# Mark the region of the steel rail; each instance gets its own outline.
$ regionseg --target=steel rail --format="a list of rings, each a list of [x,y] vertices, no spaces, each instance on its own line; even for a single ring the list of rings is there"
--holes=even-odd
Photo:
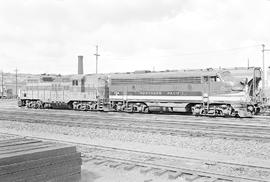
[[[206,124],[212,123],[214,124],[218,124],[224,126],[228,126],[233,125],[233,127],[237,127],[238,126],[242,128],[243,127],[250,127],[254,128],[255,127],[259,127],[263,128],[268,127],[270,128],[270,123],[268,118],[264,119],[265,123],[261,123],[257,120],[253,123],[249,123],[253,120],[243,121],[237,121],[233,122],[230,120],[222,120],[222,124],[216,119],[205,119],[198,120],[194,119],[194,118],[190,120],[185,118],[179,118],[175,119],[171,118],[153,118],[145,117],[139,118],[138,119],[137,114],[135,118],[131,116],[132,117],[125,117],[117,115],[108,115],[110,116],[104,115],[92,115],[88,116],[80,115],[74,115],[76,116],[64,114],[55,115],[51,113],[46,113],[42,112],[44,113],[35,113],[35,116],[44,116],[54,118],[60,118],[64,117],[69,116],[69,119],[78,119],[76,120],[83,119],[92,119],[90,120],[98,119],[100,120],[117,118],[117,121],[132,122],[141,122],[146,120],[147,119],[148,121],[144,123],[147,124],[151,122],[159,123],[164,123],[169,124],[173,123],[174,124],[178,124],[189,123],[193,125]],[[33,113],[23,112],[8,112],[8,111],[1,114],[7,113],[19,115],[17,114],[23,114],[24,116],[29,115],[33,116]],[[79,116],[80,118],[77,117]],[[230,121],[232,122],[227,122]]]
[[[44,111],[56,116],[60,114],[61,115],[77,116],[84,117],[95,116],[99,114],[103,117],[114,117],[112,116],[126,118],[134,117],[134,115],[139,119],[147,117],[148,118],[154,119],[154,118],[158,117],[164,120],[168,118],[169,115],[171,121],[172,120],[176,120],[180,119],[201,121],[202,120],[212,121],[233,122],[243,122],[247,120],[249,121],[247,122],[264,122],[270,124],[269,119],[269,117],[265,116],[254,116],[254,118],[232,118],[212,117],[197,117],[188,115],[162,114],[150,114],[132,113],[106,112],[106,114],[103,112],[98,111],[94,112],[87,112],[68,110],[58,110],[44,109],[40,110],[36,109],[28,109],[16,108],[16,109],[12,111],[5,109],[1,109],[0,107],[0,111],[11,112],[30,113],[40,114],[44,113]]]
[[[139,157],[136,161],[133,157],[133,159],[127,159],[123,157],[113,157],[110,155],[105,155],[101,153],[103,152],[98,152],[98,154],[91,154],[94,153],[81,150],[82,154],[88,158],[96,158],[101,157],[115,162],[119,162],[137,165],[142,166],[165,169],[169,171],[182,171],[189,174],[195,174],[202,177],[206,177],[213,178],[235,182],[270,182],[270,179],[266,179],[250,177],[230,175],[218,172],[211,171],[188,167],[183,167],[160,164],[153,162],[149,162],[143,161]],[[165,154],[157,154],[159,153],[141,151],[128,149],[124,149],[99,145],[94,145],[81,142],[76,142],[65,140],[53,139],[51,138],[39,137],[28,135],[24,135],[24,137],[40,140],[44,140],[46,141],[64,143],[74,145],[81,147],[85,147],[91,149],[95,149],[108,150],[115,153],[120,152],[127,152],[137,154],[153,156],[168,159],[175,159],[175,160],[179,159],[188,161],[192,160],[195,161],[199,161],[203,163],[208,162],[210,160],[205,161],[201,159],[196,158],[176,156]],[[230,162],[210,161],[211,162],[216,163],[220,165],[238,167],[254,168],[262,170],[269,170],[270,173],[270,167],[264,167],[252,165],[234,163]],[[21,135],[0,132],[3,134],[21,137]],[[118,156],[123,156],[122,154]]]
[[[110,123],[106,122],[102,123],[97,123],[82,121],[63,121],[63,117],[61,120],[51,120],[47,118],[36,118],[32,116],[29,118],[25,118],[25,116],[20,117],[12,115],[5,118],[3,114],[1,120],[6,120],[22,122],[51,124],[55,125],[77,127],[100,128],[109,129],[122,130],[133,131],[144,132],[172,134],[179,134],[184,133],[184,135],[192,135],[194,134],[200,136],[206,136],[228,138],[239,138],[243,139],[264,140],[270,140],[270,135],[269,129],[262,128],[258,129],[254,128],[249,128],[250,130],[248,132],[247,128],[243,128],[235,127],[231,126],[230,128],[223,126],[218,125],[214,126],[213,124],[210,125],[208,124],[203,127],[197,123],[185,125],[186,124],[177,124],[180,126],[186,126],[185,128],[181,127],[177,127],[173,125],[171,127],[165,126],[153,126],[149,124],[141,123],[141,125],[133,125],[126,123],[122,124],[116,123]],[[168,125],[168,122],[163,124]],[[236,131],[232,131],[233,128]]]

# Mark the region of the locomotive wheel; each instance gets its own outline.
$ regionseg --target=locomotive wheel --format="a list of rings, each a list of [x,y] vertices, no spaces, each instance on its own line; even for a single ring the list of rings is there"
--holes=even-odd
[[[87,108],[83,103],[80,108],[81,111],[86,111]]]
[[[91,110],[91,108],[89,104],[86,105],[86,110],[89,110],[87,111]]]
[[[38,104],[36,104],[36,109],[41,109],[42,107],[42,105]]]
[[[34,105],[34,109],[39,109],[39,104],[36,102],[34,102],[33,107]]]
[[[37,109],[42,109],[43,107],[43,105],[41,101],[37,101],[36,103],[37,107]]]
[[[33,101],[31,101],[30,104],[30,108],[32,108],[36,109],[36,103]]]
[[[81,104],[78,104],[76,108],[76,110],[81,110]]]
[[[149,108],[147,106],[144,110],[144,113],[149,113]]]
[[[223,111],[219,109],[214,110],[216,111],[216,115],[219,116],[224,116]]]

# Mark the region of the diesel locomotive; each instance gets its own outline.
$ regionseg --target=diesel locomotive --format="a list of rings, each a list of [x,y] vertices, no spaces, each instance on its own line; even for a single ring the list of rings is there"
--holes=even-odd
[[[262,98],[260,87],[262,73],[259,67],[240,69],[236,68],[232,69],[211,69],[189,70],[167,71],[156,72],[146,71],[140,71],[128,73],[70,75],[63,76],[59,75],[41,75],[39,79],[28,79],[26,86],[20,93],[19,106],[25,106],[31,108],[61,108],[87,111],[94,110],[105,111],[136,112],[147,113],[156,112],[161,113],[180,112],[189,113],[195,115],[220,116],[230,116],[249,117],[259,112]]]

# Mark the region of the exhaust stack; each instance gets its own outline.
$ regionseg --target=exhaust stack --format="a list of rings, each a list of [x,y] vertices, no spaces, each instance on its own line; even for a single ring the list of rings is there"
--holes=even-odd
[[[83,74],[83,56],[78,56],[78,74]]]

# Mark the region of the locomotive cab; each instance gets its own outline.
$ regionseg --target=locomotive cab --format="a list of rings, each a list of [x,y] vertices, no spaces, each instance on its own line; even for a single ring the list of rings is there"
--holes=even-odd
[[[193,107],[193,114],[197,115],[226,116],[238,116],[243,117],[250,116],[258,112],[258,102],[260,99],[260,92],[259,85],[261,78],[261,72],[260,68],[252,68],[248,70],[247,69],[239,70],[222,70],[217,73],[217,77],[209,76],[207,81],[204,76],[204,79],[207,87],[204,91],[202,102],[197,104]],[[218,78],[222,81],[217,82],[216,78]],[[242,74],[243,71],[246,74]]]
[[[72,95],[68,104],[74,109],[77,110],[102,110],[108,101],[108,85],[107,76],[103,75],[94,75],[88,74],[90,75],[74,75],[72,78],[71,96]]]

